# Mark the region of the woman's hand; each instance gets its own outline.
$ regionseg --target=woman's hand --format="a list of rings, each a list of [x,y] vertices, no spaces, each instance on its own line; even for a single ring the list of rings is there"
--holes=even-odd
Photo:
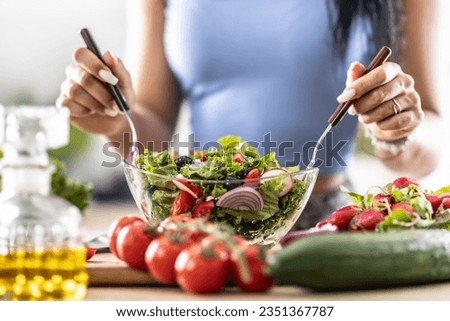
[[[376,138],[383,141],[395,141],[406,137],[414,131],[422,121],[424,117],[424,113],[422,109],[420,97],[414,87],[414,79],[409,75],[403,72],[401,68],[398,64],[391,62],[387,62],[362,77],[365,68],[362,64],[355,62],[351,64],[347,73],[347,79],[346,88],[343,92],[337,99],[340,103],[350,100],[357,99],[353,105],[349,110],[350,114],[359,115],[359,121],[368,127],[369,129]]]
[[[133,89],[129,72],[126,69],[120,59],[116,58],[109,52],[105,53],[104,58],[105,64],[99,59],[89,50],[85,48],[80,48],[74,51],[73,56],[74,64],[70,65],[66,68],[66,78],[61,87],[61,91],[56,103],[59,107],[66,106],[70,111],[72,123],[83,130],[93,133],[107,135],[113,133],[119,126],[123,120],[120,116],[118,107],[105,85],[107,83],[114,85],[119,84],[129,105],[133,105],[135,100],[135,95]]]

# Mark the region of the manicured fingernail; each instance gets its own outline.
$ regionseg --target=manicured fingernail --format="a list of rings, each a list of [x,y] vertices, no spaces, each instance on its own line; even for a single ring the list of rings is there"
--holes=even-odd
[[[118,115],[119,113],[119,111],[118,110],[106,108],[105,110],[104,108],[104,113],[109,116],[112,117],[114,117]]]
[[[347,110],[349,111],[347,111],[349,115],[354,116],[356,115],[356,110],[355,110],[353,105]]]
[[[114,60],[116,61],[117,60],[117,56],[115,55],[113,51],[110,50],[109,53],[113,59]]]
[[[358,116],[358,120],[360,123],[364,123],[364,121],[362,115],[360,115]]]
[[[118,82],[118,78],[115,77],[110,71],[104,70],[100,70],[99,75],[104,81],[112,85],[116,85]]]
[[[117,112],[121,112],[116,102],[114,102],[113,105],[113,110],[116,110]]]
[[[354,97],[356,93],[355,89],[351,88],[343,91],[343,93],[337,97],[338,102],[343,103],[350,100]]]

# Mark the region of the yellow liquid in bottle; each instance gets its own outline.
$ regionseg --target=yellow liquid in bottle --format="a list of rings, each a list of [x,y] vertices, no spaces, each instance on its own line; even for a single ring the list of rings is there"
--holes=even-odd
[[[30,252],[21,250],[5,255],[0,255],[0,300],[11,300],[15,301],[22,300],[37,300],[41,301],[46,300],[82,300],[85,298],[88,281],[88,275],[85,268],[86,262],[86,251],[83,247],[76,249],[66,249],[50,250],[41,252],[37,251]]]

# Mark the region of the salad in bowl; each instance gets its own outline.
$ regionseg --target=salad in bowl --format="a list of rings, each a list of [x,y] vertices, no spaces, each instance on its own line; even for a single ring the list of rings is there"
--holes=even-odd
[[[131,192],[142,214],[149,220],[160,222],[169,216],[205,217],[209,222],[223,222],[233,227],[236,232],[252,242],[263,244],[272,244],[277,242],[289,231],[300,216],[309,198],[318,175],[318,168],[302,170],[297,167],[281,168],[274,152],[261,156],[256,149],[234,136],[225,136],[218,140],[217,148],[197,152],[189,156],[174,156],[169,151],[153,152],[146,150],[136,158],[132,164],[124,162],[125,175]]]

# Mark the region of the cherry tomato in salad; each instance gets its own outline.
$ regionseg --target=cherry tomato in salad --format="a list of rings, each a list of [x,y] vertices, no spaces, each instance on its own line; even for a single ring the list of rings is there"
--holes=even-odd
[[[211,201],[204,201],[198,204],[194,209],[192,213],[192,217],[195,218],[202,217],[206,217],[210,216],[211,212],[214,208],[214,203],[211,199]]]
[[[122,228],[119,233],[117,237],[117,250],[119,257],[126,263],[130,266],[137,269],[145,271],[147,270],[145,259],[145,253],[150,243],[153,239],[153,237],[149,236],[145,230],[146,224],[144,221],[137,221]]]
[[[238,286],[243,290],[247,292],[264,292],[273,286],[273,279],[266,275],[265,272],[266,264],[264,258],[261,254],[261,248],[256,245],[250,245],[243,248],[243,258],[247,265],[250,276],[248,280],[244,279],[239,259],[233,252],[231,256],[231,270],[233,279]]]
[[[252,168],[245,177],[245,184],[248,185],[258,186],[259,185],[259,181],[260,175],[259,170],[256,168]]]
[[[245,160],[244,156],[240,153],[235,153],[233,156],[233,160],[238,163],[243,163]]]
[[[182,214],[187,213],[191,210],[194,205],[196,201],[196,199],[189,193],[185,191],[181,190],[180,191],[180,192],[176,197],[172,205],[170,212],[171,215],[178,215]]]
[[[188,246],[188,243],[182,241],[178,242],[166,235],[162,235],[152,241],[145,252],[145,261],[147,269],[157,281],[166,284],[176,284],[175,267],[175,262],[180,252]]]
[[[144,220],[139,217],[131,215],[127,215],[118,218],[115,220],[113,222],[110,226],[107,233],[108,240],[108,244],[111,252],[117,257],[120,259],[120,257],[118,256],[116,244],[117,244],[117,236],[122,228],[134,222],[138,221],[142,221]]]
[[[228,278],[230,269],[229,262],[229,253],[221,247],[215,246],[211,248],[205,247],[198,243],[192,245],[181,252],[177,258],[175,264],[176,280],[180,287],[186,291],[200,294],[215,293],[220,291]]]

